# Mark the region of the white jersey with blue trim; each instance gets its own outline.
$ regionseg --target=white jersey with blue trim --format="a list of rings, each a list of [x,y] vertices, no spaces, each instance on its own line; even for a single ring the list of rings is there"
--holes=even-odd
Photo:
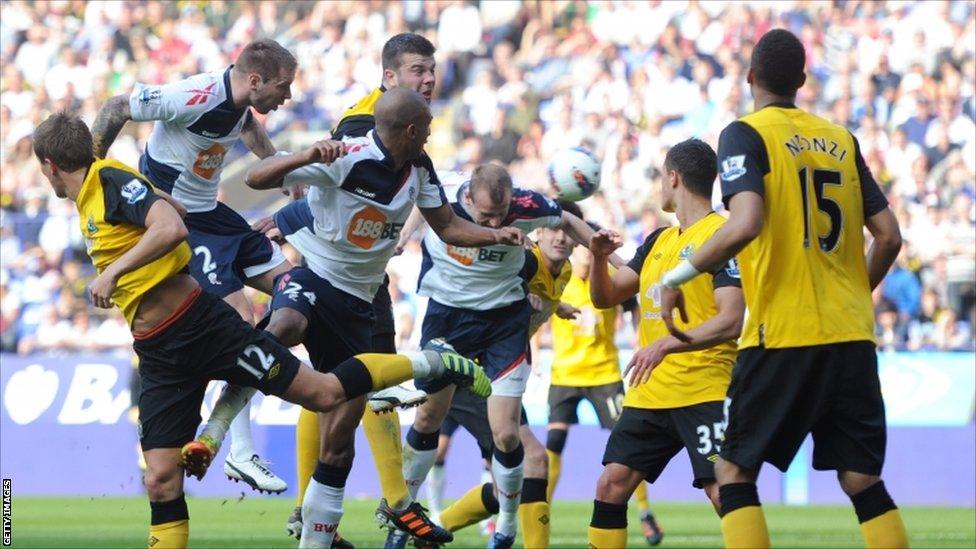
[[[471,310],[489,310],[505,306],[525,298],[524,283],[519,275],[526,256],[520,246],[498,245],[479,247],[460,247],[446,244],[432,231],[428,229],[422,244],[423,259],[417,292],[444,305]],[[562,210],[554,201],[536,192],[515,187],[513,191],[508,216],[502,225],[515,227],[527,232],[537,228],[561,226]],[[461,199],[469,185],[469,174],[455,172],[450,174],[442,174],[442,186],[456,214],[469,221],[473,219]]]
[[[251,116],[249,107],[236,107],[232,100],[230,86],[231,66],[222,72],[205,73],[192,76],[184,80],[160,86],[137,83],[129,98],[131,118],[136,121],[155,121],[146,149],[140,162],[140,170],[158,187],[168,192],[191,212],[206,212],[216,208],[219,183],[225,156],[239,139],[243,126]]]
[[[397,171],[392,168],[392,158],[373,130],[364,137],[344,138],[348,153],[329,165],[317,163],[294,170],[285,176],[284,186],[309,185],[305,200],[289,204],[275,215],[277,226],[285,237],[304,257],[310,269],[342,291],[371,302],[384,278],[386,265],[393,254],[402,228],[414,204],[422,208],[437,208],[447,203],[429,159],[425,156]]]

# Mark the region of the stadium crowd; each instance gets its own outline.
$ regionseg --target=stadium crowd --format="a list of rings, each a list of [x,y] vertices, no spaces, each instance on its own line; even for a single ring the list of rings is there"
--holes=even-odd
[[[630,252],[655,228],[671,221],[660,209],[660,166],[668,146],[695,135],[715,146],[721,129],[752,108],[745,77],[752,45],[768,28],[786,27],[801,37],[808,51],[808,79],[797,104],[852,129],[863,154],[901,222],[905,245],[897,264],[875,296],[879,342],[885,350],[973,350],[976,319],[976,23],[972,2],[788,2],[488,1],[193,2],[3,1],[0,22],[0,171],[0,345],[5,352],[129,351],[131,338],[118,310],[96,312],[86,304],[86,285],[92,278],[73,205],[52,195],[31,150],[31,130],[53,110],[78,110],[89,123],[106,98],[129,91],[136,81],[158,84],[227,65],[247,42],[258,37],[273,37],[296,54],[300,65],[289,102],[263,120],[273,137],[284,132],[328,132],[343,110],[379,83],[381,46],[390,35],[407,30],[425,33],[437,47],[436,121],[428,149],[438,170],[466,170],[487,160],[508,164],[517,185],[548,190],[547,157],[562,147],[584,145],[604,160],[599,194],[581,203],[588,220],[625,233]],[[415,241],[389,266],[401,349],[417,339],[421,307],[413,293],[420,266],[419,242]],[[134,124],[114,144],[111,155],[135,166],[151,126]],[[240,181],[232,181],[225,192],[244,192]]]

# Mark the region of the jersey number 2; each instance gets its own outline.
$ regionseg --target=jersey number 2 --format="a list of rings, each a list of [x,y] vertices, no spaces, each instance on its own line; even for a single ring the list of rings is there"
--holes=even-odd
[[[804,231],[803,238],[803,244],[805,248],[810,248],[810,236],[812,220],[808,188],[808,173],[812,171],[812,177],[817,209],[827,215],[830,220],[830,231],[825,235],[817,234],[820,249],[825,252],[831,252],[837,247],[840,237],[843,221],[842,211],[838,203],[824,194],[828,185],[838,186],[842,185],[840,172],[832,170],[816,169],[811,170],[804,166],[798,172],[802,199]]]

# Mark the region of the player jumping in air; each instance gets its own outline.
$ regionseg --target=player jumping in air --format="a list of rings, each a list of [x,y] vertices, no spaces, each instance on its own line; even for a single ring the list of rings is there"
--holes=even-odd
[[[190,273],[204,290],[225,300],[250,324],[254,325],[254,313],[242,287],[247,285],[270,295],[274,278],[292,268],[276,244],[254,229],[236,212],[216,199],[226,154],[241,140],[259,158],[274,156],[275,149],[262,125],[254,117],[251,108],[262,114],[272,111],[291,97],[290,86],[294,79],[297,62],[287,50],[271,39],[253,41],[245,47],[234,64],[222,71],[195,75],[183,80],[160,86],[137,84],[131,94],[113,97],[101,108],[93,125],[96,156],[102,159],[127,121],[156,121],[140,162],[140,170],[156,187],[169,193],[187,209],[186,223],[191,252]],[[245,482],[257,490],[279,493],[286,490],[287,484],[271,471],[260,458],[253,442],[250,426],[250,399],[255,389],[227,385],[222,398],[240,399],[247,403],[242,412],[230,419],[231,445],[223,469],[230,478]]]
[[[801,42],[790,32],[778,28],[765,34],[753,49],[748,79],[755,102],[755,111],[726,127],[719,138],[718,162],[723,198],[731,214],[728,222],[690,256],[661,278],[661,315],[673,335],[684,340],[687,336],[674,322],[673,309],[687,310],[688,300],[680,288],[738,256],[748,314],[739,345],[740,350],[725,403],[725,438],[715,470],[720,492],[723,537],[727,547],[768,547],[770,542],[755,483],[763,461],[785,471],[809,432],[814,437],[813,468],[836,471],[841,487],[851,498],[867,547],[906,547],[907,535],[898,510],[880,477],[886,446],[885,414],[878,376],[871,291],[882,281],[902,245],[898,222],[863,159],[856,138],[846,129],[794,106],[797,90],[804,85],[806,53]],[[875,237],[865,258],[864,226]]]
[[[275,215],[276,226],[308,262],[308,267],[295,268],[277,279],[268,330],[289,345],[303,340],[318,371],[329,371],[345,358],[370,349],[373,323],[372,301],[385,276],[385,267],[394,250],[404,221],[416,203],[432,228],[445,240],[464,247],[492,244],[521,245],[523,234],[515,228],[484,228],[455,215],[442,192],[429,160],[421,153],[429,135],[432,116],[423,95],[404,87],[392,89],[381,96],[375,106],[375,128],[364,137],[322,141],[299,153],[265,159],[247,172],[246,183],[256,189],[309,185],[307,200],[292,203]],[[303,503],[302,547],[329,547],[336,524],[342,516],[343,487],[352,465],[354,432],[364,412],[365,399],[355,399],[330,414],[319,414],[321,436],[319,458]],[[445,543],[454,536],[430,522],[418,504],[409,497],[384,505],[379,512],[396,527],[428,541]],[[338,160],[325,164],[334,152]]]
[[[186,271],[191,255],[181,204],[155,188],[141,173],[119,162],[94,158],[92,134],[78,117],[57,112],[35,129],[33,146],[42,170],[58,197],[75,201],[88,251],[98,275],[88,288],[92,302],[98,308],[119,307],[131,328],[140,365],[140,440],[147,466],[145,484],[152,511],[148,547],[186,547],[189,534],[189,514],[184,496],[181,447],[192,439],[200,422],[200,409],[208,381],[218,379],[254,388],[321,413],[334,409],[351,400],[361,400],[363,394],[417,377],[445,377],[455,384],[470,385],[483,396],[491,391],[489,381],[477,364],[454,354],[430,350],[402,355],[363,354],[345,359],[327,374],[306,367],[272,336],[247,324],[230,305],[203,290]]]

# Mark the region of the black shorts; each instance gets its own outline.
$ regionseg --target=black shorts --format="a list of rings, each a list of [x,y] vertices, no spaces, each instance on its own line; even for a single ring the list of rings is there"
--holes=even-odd
[[[134,341],[134,349],[138,356],[142,391],[139,398],[140,438],[143,450],[158,448],[178,448],[195,437],[201,419],[200,412],[205,390],[209,381],[219,379],[233,384],[254,387],[266,394],[281,395],[286,391],[302,366],[300,361],[266,332],[253,328],[229,305],[219,298],[206,292],[200,292],[175,320],[161,331]]]
[[[603,459],[603,464],[618,463],[646,474],[646,481],[654,483],[672,458],[684,447],[688,452],[694,477],[692,486],[699,488],[715,480],[714,463],[720,449],[723,412],[722,402],[714,401],[674,409],[649,409],[625,407],[611,433]]]
[[[274,292],[270,309],[290,308],[299,312],[308,320],[304,340],[313,367],[319,372],[329,372],[345,360],[359,354],[369,352],[372,344],[373,304],[338,289],[306,267],[295,267],[275,279]]]
[[[493,392],[499,395],[499,382],[504,378],[512,385],[522,388],[516,391],[520,397],[527,381],[529,339],[528,330],[531,308],[527,298],[502,307],[484,311],[469,310],[444,305],[431,299],[428,303],[422,326],[421,347],[434,338],[443,338],[456,349],[458,354],[478,362],[493,382]],[[449,384],[444,378],[417,380],[416,387],[429,393],[438,392]]]
[[[372,342],[370,350],[374,352],[396,354],[395,337],[395,328],[391,297],[389,291],[389,277],[387,276],[378,290],[372,302],[374,319],[372,327]]]
[[[751,348],[740,351],[734,368],[726,402],[726,438],[720,457],[747,469],[758,470],[764,460],[785,472],[809,432],[814,442],[813,467],[818,470],[852,471],[870,475],[880,475],[884,461],[886,441],[886,423],[874,343],[867,341],[857,341],[814,346],[778,349]]]
[[[579,403],[584,398],[590,402],[596,411],[601,427],[608,430],[613,427],[621,413],[624,396],[624,389],[622,381],[609,384],[586,387],[574,387],[554,385],[550,386],[548,399],[549,409],[549,423],[561,423],[574,424],[578,423],[577,410]]]
[[[440,432],[451,437],[459,425],[463,427],[475,438],[483,457],[490,458],[494,445],[490,425],[488,420],[487,399],[478,397],[465,388],[458,388],[455,392],[448,414]],[[520,425],[527,425],[527,415],[523,405],[521,412]]]

